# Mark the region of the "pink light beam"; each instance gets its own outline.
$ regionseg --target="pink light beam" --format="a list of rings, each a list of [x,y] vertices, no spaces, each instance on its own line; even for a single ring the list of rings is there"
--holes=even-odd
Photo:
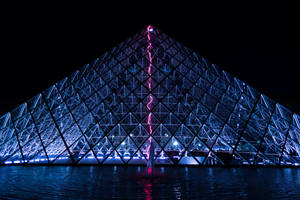
[[[147,124],[149,127],[149,132],[151,136],[153,131],[152,128],[152,124],[151,120],[152,116],[151,109],[151,105],[153,101],[153,97],[151,93],[152,89],[151,80],[152,82],[151,77],[152,61],[152,56],[151,51],[152,47],[151,38],[151,33],[153,30],[153,28],[150,24],[147,28],[147,44],[148,44],[147,48],[147,52],[149,63],[147,70],[149,77],[148,81],[147,82],[148,90],[150,91],[149,100],[147,104],[147,108],[149,111],[149,113],[147,117]],[[150,151],[152,140],[150,135],[148,142],[147,153],[147,159],[149,160],[150,155]],[[151,171],[152,167],[150,170]]]

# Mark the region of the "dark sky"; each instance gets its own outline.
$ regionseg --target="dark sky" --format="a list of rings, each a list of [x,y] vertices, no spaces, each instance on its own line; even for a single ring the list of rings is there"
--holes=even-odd
[[[126,12],[118,15],[117,11],[103,12],[106,8],[99,8],[98,12],[93,11],[82,13],[78,11],[67,13],[63,10],[58,11],[54,10],[48,11],[43,10],[21,11],[13,9],[2,17],[1,34],[1,64],[0,87],[1,91],[0,106],[0,115],[4,114],[69,74],[142,29],[149,24],[153,25],[218,66],[297,113],[300,114],[300,80],[300,63],[299,58],[300,50],[297,27],[299,25],[291,20],[295,16],[269,15],[254,18],[255,12],[249,15],[243,16],[236,14],[229,18],[224,15],[216,16],[216,13],[205,14],[197,13],[189,16],[189,10],[185,10],[186,13],[178,14],[156,13],[145,18],[139,13],[134,13],[130,15]]]

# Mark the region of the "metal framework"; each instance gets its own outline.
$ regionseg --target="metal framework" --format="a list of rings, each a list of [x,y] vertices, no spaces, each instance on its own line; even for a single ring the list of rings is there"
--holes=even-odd
[[[149,147],[154,148],[154,164],[179,165],[239,165],[296,166],[300,165],[300,116],[292,112],[256,90],[185,47],[155,28],[148,27],[98,58],[29,100],[0,118],[0,164],[146,164],[149,158]]]

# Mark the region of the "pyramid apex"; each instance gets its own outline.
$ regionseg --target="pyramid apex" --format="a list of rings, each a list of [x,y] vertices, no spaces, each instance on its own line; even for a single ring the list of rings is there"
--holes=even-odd
[[[154,29],[152,25],[148,25],[147,27],[147,31],[152,32]]]

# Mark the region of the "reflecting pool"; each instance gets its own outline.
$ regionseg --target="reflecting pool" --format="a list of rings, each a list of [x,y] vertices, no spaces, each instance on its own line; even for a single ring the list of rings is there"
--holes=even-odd
[[[102,199],[212,199],[253,199],[300,198],[300,169],[294,168],[192,168],[184,167],[180,168],[170,167],[159,167],[155,168],[153,177],[147,177],[145,167],[106,166],[102,167],[94,166],[81,166],[77,167],[71,166],[2,166],[0,169],[0,199]]]

